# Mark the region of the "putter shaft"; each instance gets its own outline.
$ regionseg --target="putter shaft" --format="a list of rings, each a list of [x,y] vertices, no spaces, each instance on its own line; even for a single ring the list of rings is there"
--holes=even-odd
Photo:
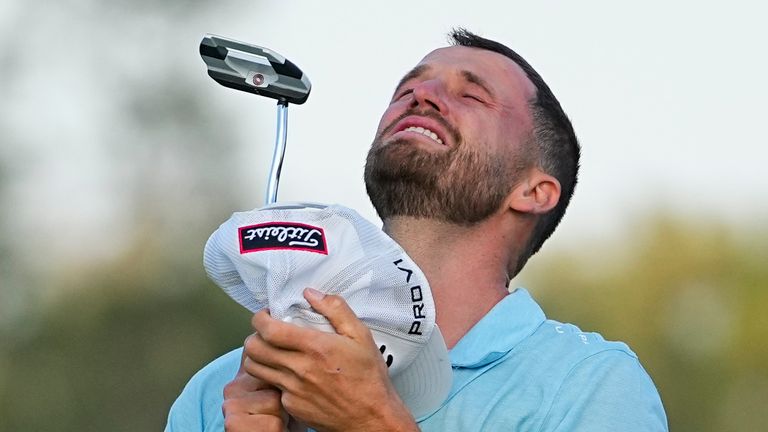
[[[276,135],[274,148],[265,197],[265,206],[277,202],[277,196],[280,176],[286,147],[287,137],[287,114],[288,102],[282,100],[278,100],[277,107],[277,116]]]

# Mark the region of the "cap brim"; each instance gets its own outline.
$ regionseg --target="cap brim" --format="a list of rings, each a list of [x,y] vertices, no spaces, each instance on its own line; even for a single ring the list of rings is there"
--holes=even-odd
[[[406,369],[392,379],[393,384],[404,403],[409,407],[413,416],[417,419],[430,414],[441,407],[451,390],[453,374],[447,348],[439,328],[435,325],[428,343],[419,351],[417,356]]]

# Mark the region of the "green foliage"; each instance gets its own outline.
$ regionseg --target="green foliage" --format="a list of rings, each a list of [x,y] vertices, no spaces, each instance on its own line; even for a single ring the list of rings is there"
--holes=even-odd
[[[93,282],[78,281],[79,287],[27,320],[35,329],[22,338],[6,337],[0,355],[0,431],[80,431],[87,430],[130,431],[161,430],[171,404],[191,375],[216,356],[240,345],[250,332],[249,313],[205,279],[196,260],[189,262],[188,268],[176,268],[177,274],[149,269],[149,275],[140,268],[125,273],[118,262],[89,277]]]

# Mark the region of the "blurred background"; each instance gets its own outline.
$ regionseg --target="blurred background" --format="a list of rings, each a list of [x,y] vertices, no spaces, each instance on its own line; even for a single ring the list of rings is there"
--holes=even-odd
[[[367,2],[143,0],[6,0],[0,3],[0,394],[0,431],[161,431],[170,405],[191,375],[210,360],[240,344],[249,332],[249,315],[205,278],[200,259],[207,236],[233,212],[261,206],[274,135],[275,109],[271,101],[221,87],[208,77],[197,48],[204,33],[210,32],[270,47],[297,63],[315,85],[307,104],[290,108],[288,148],[279,199],[343,203],[376,220],[362,185],[363,160],[379,119],[399,78],[433,48],[444,45],[446,31],[459,25],[512,46],[541,72],[571,117],[583,146],[582,176],[570,211],[556,234],[512,284],[528,288],[552,318],[629,343],[659,387],[673,431],[755,431],[768,425],[768,184],[765,121],[767,86],[765,3],[744,1],[550,2]]]

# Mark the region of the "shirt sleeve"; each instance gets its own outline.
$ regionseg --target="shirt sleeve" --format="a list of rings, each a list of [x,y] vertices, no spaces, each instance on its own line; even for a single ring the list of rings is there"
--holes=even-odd
[[[651,379],[635,357],[619,350],[610,350],[594,354],[578,363],[565,378],[542,425],[541,432],[578,432],[582,431],[597,432],[619,431],[634,432],[668,432],[666,415],[660,397]]]
[[[223,387],[233,379],[238,370],[242,353],[242,347],[225,354],[207,365],[192,377],[171,407],[164,432],[195,432],[224,431],[223,416],[221,408],[223,401]]]

